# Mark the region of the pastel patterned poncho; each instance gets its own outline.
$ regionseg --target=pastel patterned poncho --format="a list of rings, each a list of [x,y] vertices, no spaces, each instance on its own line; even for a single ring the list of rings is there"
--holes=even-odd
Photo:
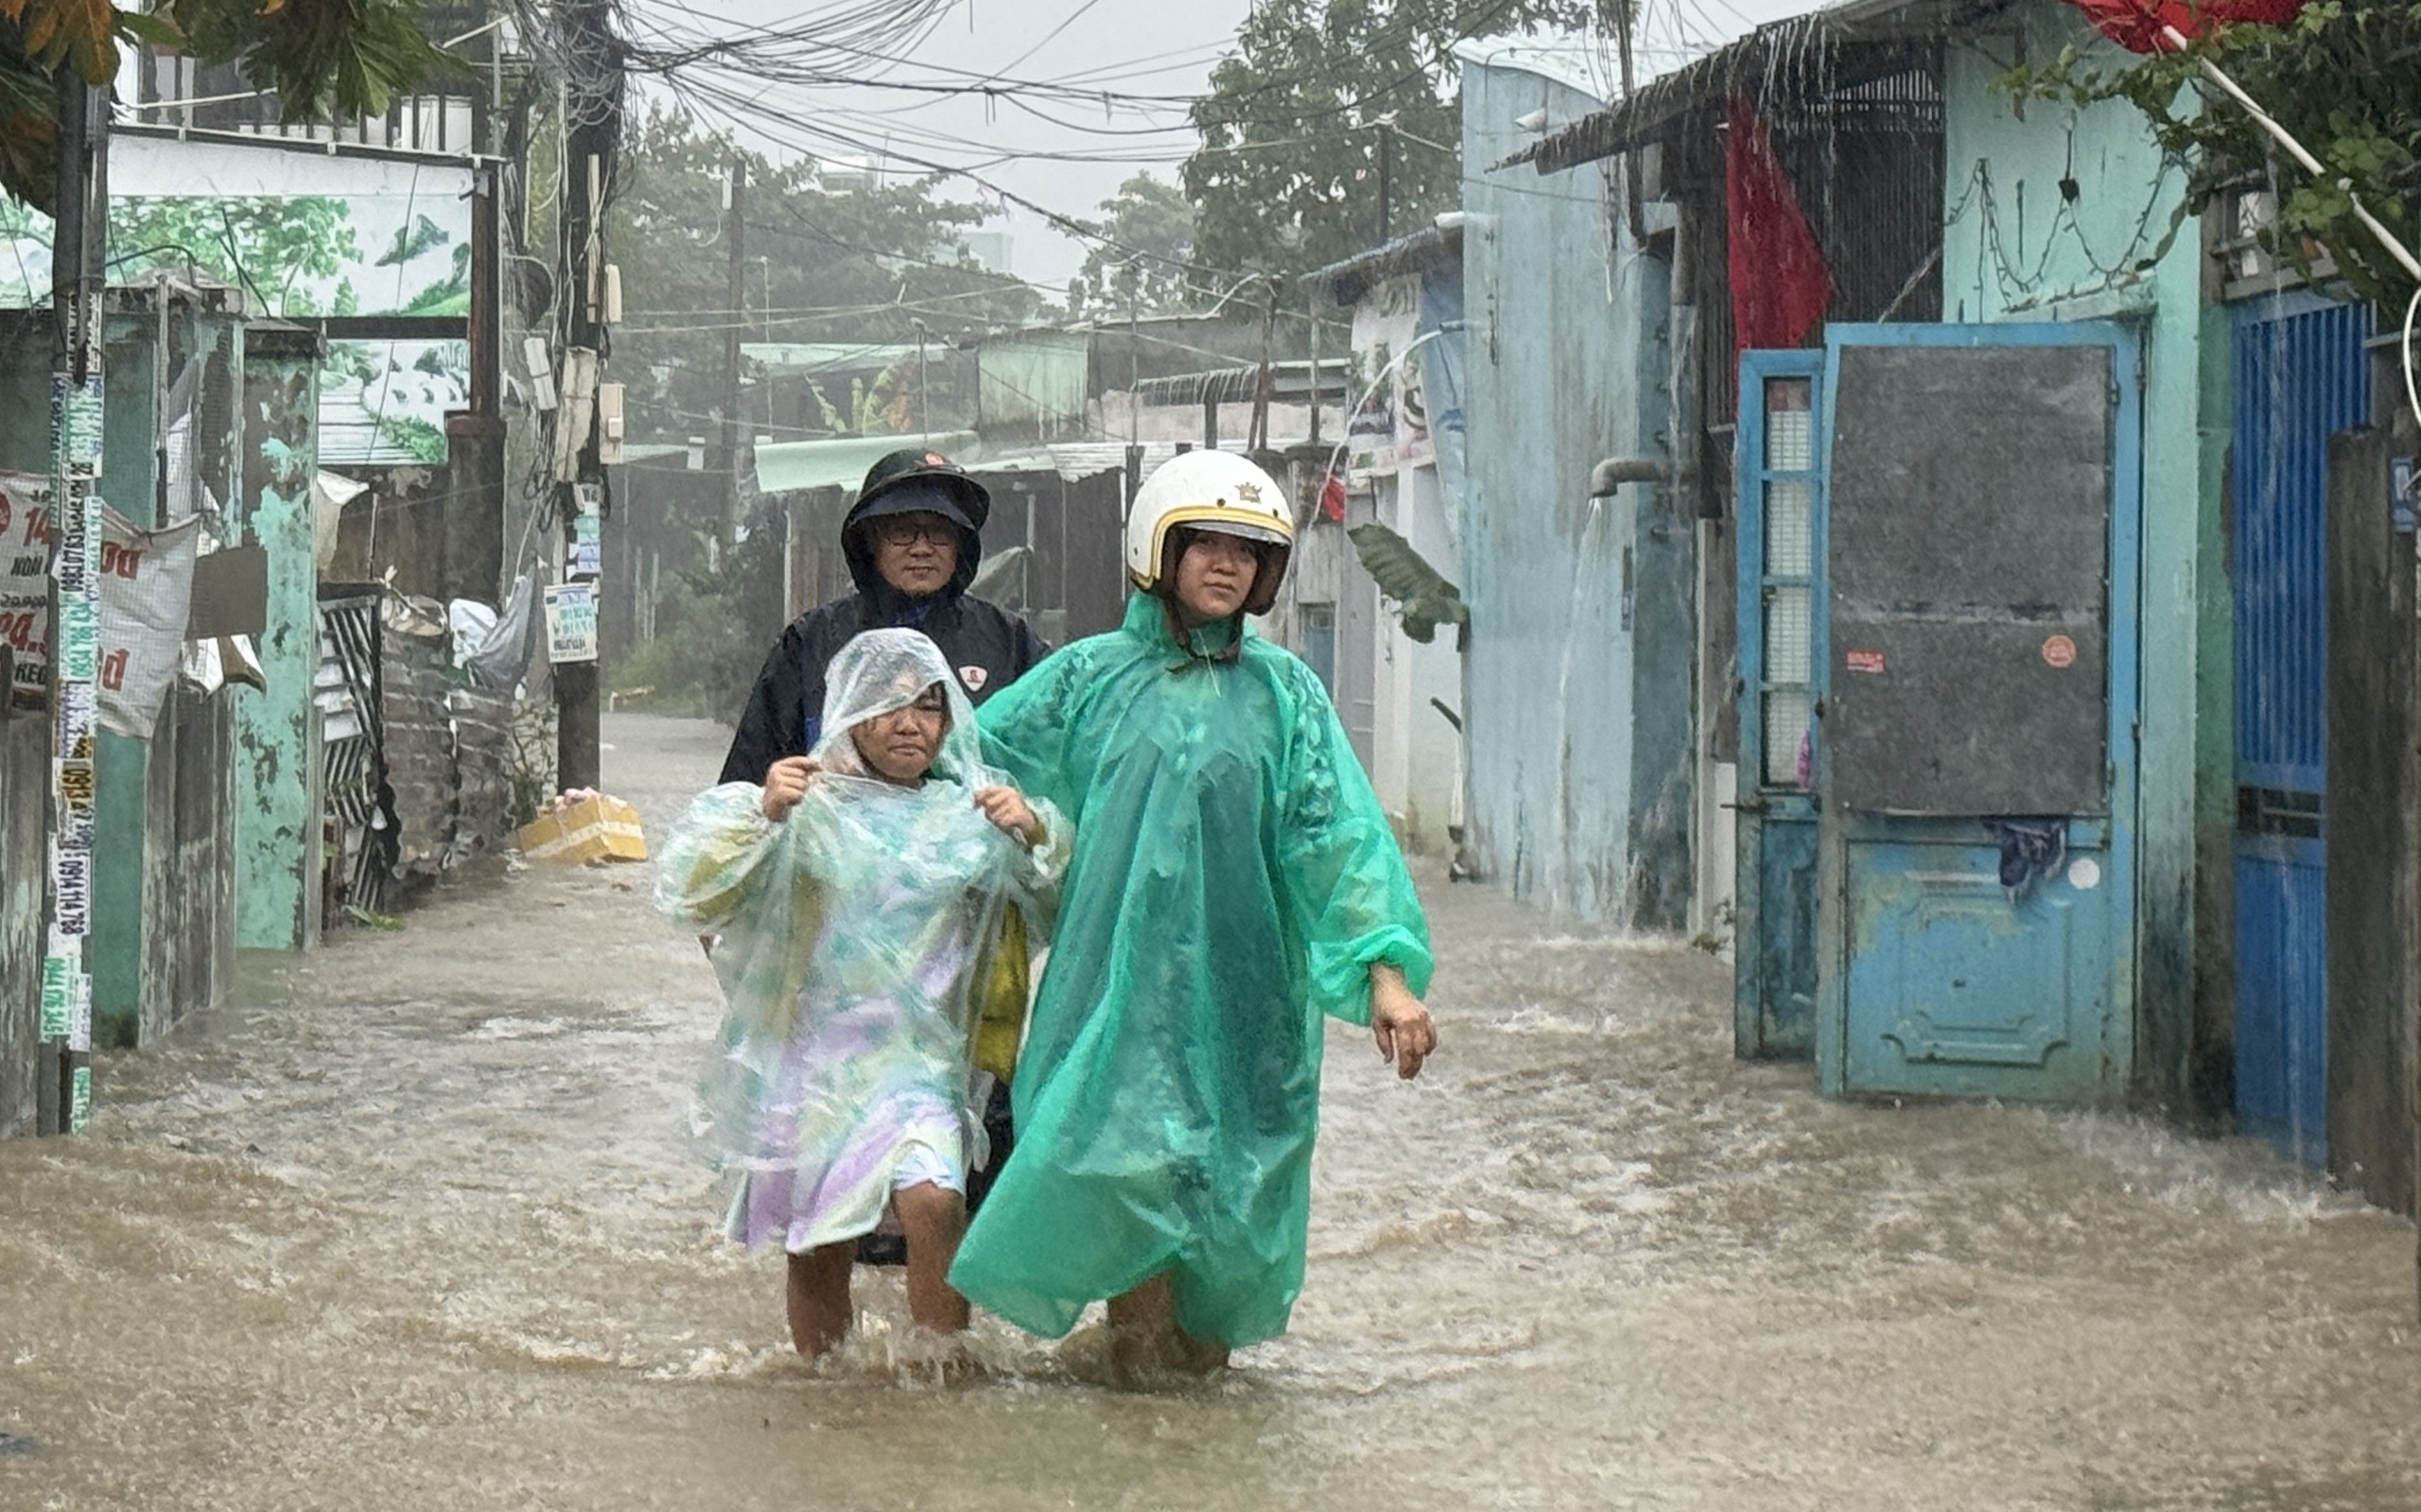
[[[973,712],[933,643],[918,632],[885,629],[856,637],[832,661],[824,736],[812,753],[824,769],[784,823],[765,819],[758,784],[727,783],[702,793],[665,845],[656,881],[657,906],[683,928],[718,935],[711,956],[727,1001],[717,1054],[701,1086],[692,1121],[721,1168],[745,1173],[730,1231],[750,1244],[778,1239],[793,1253],[854,1238],[876,1227],[900,1166],[919,1148],[959,1173],[982,1160],[980,1110],[972,1102],[970,1050],[982,984],[992,979],[1007,905],[1015,903],[1033,944],[1047,936],[1069,828],[1046,804],[1034,805],[1051,837],[1034,852],[992,825],[973,805],[975,791],[1004,779],[981,762]],[[947,691],[950,726],[926,782],[898,788],[868,773],[847,732],[866,721],[907,705],[936,684]]]

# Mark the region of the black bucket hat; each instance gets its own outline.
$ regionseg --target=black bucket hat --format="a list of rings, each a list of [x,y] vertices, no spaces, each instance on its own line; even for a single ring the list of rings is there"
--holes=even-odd
[[[937,451],[912,448],[896,451],[878,461],[866,475],[849,518],[850,526],[881,516],[922,512],[936,513],[967,530],[981,532],[989,515],[989,493],[956,464]]]

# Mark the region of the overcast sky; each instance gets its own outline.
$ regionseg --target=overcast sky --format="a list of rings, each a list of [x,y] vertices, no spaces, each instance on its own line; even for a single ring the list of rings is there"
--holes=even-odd
[[[1178,105],[1152,113],[1050,102],[1036,104],[1056,120],[1042,119],[1012,100],[844,86],[774,86],[761,102],[794,125],[769,129],[840,156],[845,150],[811,131],[839,132],[901,156],[975,167],[991,184],[1063,213],[1089,217],[1130,175],[1147,168],[1170,179],[1194,143]],[[1250,0],[964,0],[888,72],[898,79],[973,82],[967,75],[1063,81],[1129,94],[1191,96],[1205,91],[1211,67],[1233,44]],[[1643,78],[1747,29],[1755,22],[1812,9],[1806,0],[1643,0]],[[1025,209],[1007,203],[990,227],[1013,237],[1013,272],[1058,290],[1082,262],[1087,249]],[[694,26],[701,11],[728,16],[725,26],[778,31],[831,12],[834,0],[631,0],[641,21],[657,14]],[[989,199],[981,186],[962,177],[943,190],[949,199]]]

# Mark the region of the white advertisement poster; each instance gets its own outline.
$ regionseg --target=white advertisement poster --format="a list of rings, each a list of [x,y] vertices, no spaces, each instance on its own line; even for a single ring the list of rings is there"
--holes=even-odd
[[[102,728],[131,739],[148,739],[168,688],[183,665],[200,523],[198,515],[159,530],[144,530],[105,508],[100,583],[98,717]]]
[[[553,585],[543,590],[550,663],[596,662],[599,655],[598,617],[595,584],[587,582]]]
[[[1354,308],[1350,336],[1358,384],[1369,390],[1349,420],[1349,466],[1356,474],[1387,474],[1431,458],[1434,452],[1428,426],[1419,352],[1413,351],[1420,318],[1421,282],[1417,276],[1392,278],[1371,289]]]

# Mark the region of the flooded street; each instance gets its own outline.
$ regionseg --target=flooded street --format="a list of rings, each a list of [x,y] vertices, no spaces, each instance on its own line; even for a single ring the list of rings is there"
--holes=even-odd
[[[1819,1101],[1806,1069],[1733,1060],[1728,972],[1703,953],[1574,932],[1430,873],[1444,1049],[1417,1085],[1385,1075],[1365,1035],[1332,1032],[1308,1282],[1289,1337],[1242,1353],[1229,1379],[1181,1392],[1125,1394],[1101,1386],[1092,1340],[1049,1347],[980,1320],[977,1377],[943,1384],[916,1362],[896,1274],[859,1273],[867,1327],[840,1360],[810,1372],[786,1343],[777,1257],[746,1258],[718,1239],[711,1179],[685,1152],[680,1113],[720,1006],[700,952],[650,910],[645,870],[535,868],[443,893],[392,932],[354,931],[300,963],[252,957],[240,998],[152,1051],[110,1055],[90,1136],[0,1147],[0,1432],[32,1443],[0,1458],[0,1508],[1373,1508],[1484,1507],[2313,1509],[2421,1506],[2421,1347],[2414,1338],[2413,1230],[2244,1141],[2193,1142],[2144,1121],[1990,1106],[1872,1107]],[[606,780],[660,831],[720,759],[723,732],[705,723],[620,716],[607,721]]]

